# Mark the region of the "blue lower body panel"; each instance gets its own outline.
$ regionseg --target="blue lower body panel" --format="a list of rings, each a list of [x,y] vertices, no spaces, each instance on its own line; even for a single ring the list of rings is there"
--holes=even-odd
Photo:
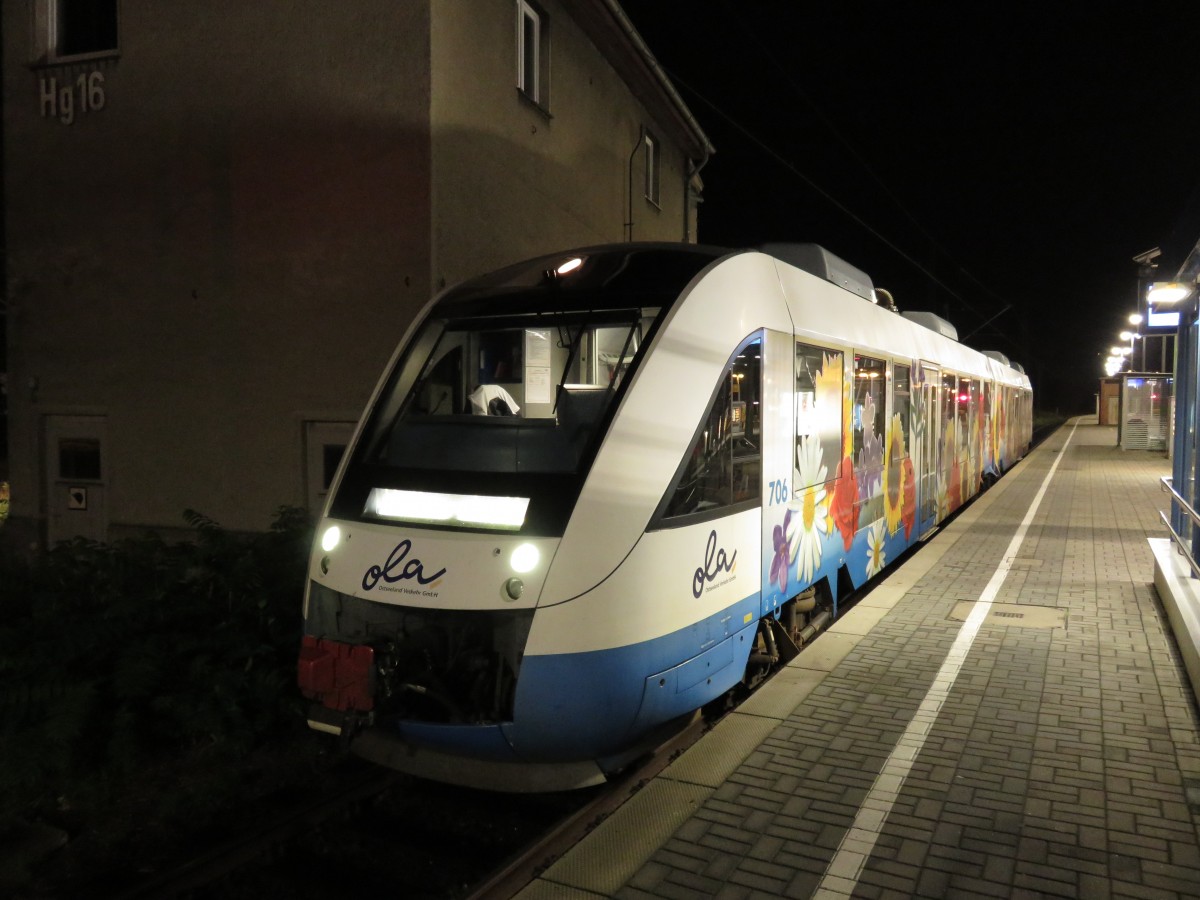
[[[697,708],[732,687],[743,675],[759,613],[760,596],[756,593],[713,616],[655,640],[601,651],[525,657],[518,682],[515,721],[510,734],[514,748],[522,758],[542,760],[594,758],[620,752],[655,726]]]
[[[479,725],[400,721],[390,730],[405,743],[437,752],[499,762],[555,762],[599,759],[620,754],[657,726],[695,710],[733,687],[742,678],[757,626],[760,598],[757,592],[721,612],[658,639],[612,649],[582,653],[525,656],[519,674],[513,722]]]

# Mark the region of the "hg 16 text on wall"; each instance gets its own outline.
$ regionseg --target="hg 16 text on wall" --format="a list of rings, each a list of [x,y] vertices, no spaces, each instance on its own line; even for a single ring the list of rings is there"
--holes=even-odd
[[[61,80],[55,76],[43,76],[40,80],[40,113],[43,118],[56,117],[63,125],[70,125],[75,121],[76,113],[85,113],[98,111],[104,108],[106,102],[103,73],[98,70],[88,73],[81,73],[72,82],[68,77]]]

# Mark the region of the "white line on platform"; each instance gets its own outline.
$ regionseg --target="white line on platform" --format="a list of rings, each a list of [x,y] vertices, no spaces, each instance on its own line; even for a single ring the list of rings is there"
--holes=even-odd
[[[930,732],[931,728],[960,672],[981,625],[1011,568],[1040,504],[1078,426],[1076,422],[1045,477],[1026,514],[989,582],[973,606],[942,666],[909,725],[881,769],[847,833],[843,837],[812,897],[822,900],[850,897],[907,777]]]

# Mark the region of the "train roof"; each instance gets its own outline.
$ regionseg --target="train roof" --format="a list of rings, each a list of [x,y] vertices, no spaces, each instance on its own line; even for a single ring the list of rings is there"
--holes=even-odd
[[[537,312],[536,296],[543,293],[545,311],[587,311],[628,309],[632,305],[668,305],[679,296],[690,281],[709,264],[729,254],[729,249],[696,244],[643,242],[585,247],[537,257],[473,278],[444,292],[437,301],[438,313],[452,319],[479,316],[504,316],[512,311],[505,299],[511,298],[522,313]],[[571,269],[564,268],[575,260],[580,262]]]
[[[906,311],[898,315],[877,302],[871,276],[815,243],[766,243],[757,248],[738,249],[680,242],[632,242],[591,246],[543,255],[473,278],[445,291],[433,302],[438,314],[447,318],[503,317],[517,311],[526,314],[538,312],[537,295],[543,294],[545,312],[594,312],[626,310],[633,306],[670,308],[691,281],[710,265],[748,253],[764,255],[787,267],[802,271],[869,304],[873,311],[864,317],[862,312],[833,313],[827,306],[818,317],[823,321],[842,323],[831,330],[828,336],[865,340],[867,344],[897,352],[901,345],[910,347],[912,355],[941,360],[978,360],[971,367],[992,372],[994,378],[1007,369],[1005,380],[1028,382],[1022,367],[995,350],[982,353],[959,343],[954,325],[930,312]],[[795,320],[798,333],[806,330],[803,321],[813,321],[814,310]],[[566,262],[581,260],[573,270],[560,272]]]
[[[758,247],[759,251],[841,287],[871,302],[875,302],[873,284],[869,275],[819,245],[812,243],[768,243]]]

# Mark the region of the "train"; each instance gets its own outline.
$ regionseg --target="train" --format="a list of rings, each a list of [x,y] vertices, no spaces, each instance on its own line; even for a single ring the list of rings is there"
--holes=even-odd
[[[499,791],[559,791],[601,784],[712,702],[760,681],[838,615],[839,601],[877,576],[1028,451],[1032,425],[1032,384],[1023,369],[998,352],[978,352],[960,343],[952,325],[932,313],[902,312],[868,275],[816,244],[777,244],[742,250],[674,243],[624,243],[547,254],[468,281],[434,297],[409,327],[366,407],[332,483],[309,562],[297,680],[309,704],[308,723],[368,760],[420,777]]]

